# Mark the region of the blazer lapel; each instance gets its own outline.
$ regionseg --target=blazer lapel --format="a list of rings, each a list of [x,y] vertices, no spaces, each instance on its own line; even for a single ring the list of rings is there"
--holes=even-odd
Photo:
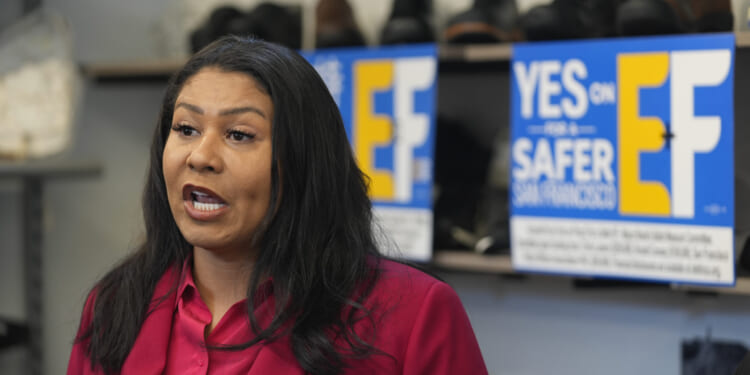
[[[181,274],[176,271],[176,267],[170,267],[158,282],[154,292],[154,297],[149,308],[151,312],[146,318],[142,325],[133,347],[122,368],[121,375],[152,375],[162,374],[165,368],[171,333],[173,315],[176,297],[176,293],[174,289]],[[166,298],[159,303],[159,298],[168,294]]]

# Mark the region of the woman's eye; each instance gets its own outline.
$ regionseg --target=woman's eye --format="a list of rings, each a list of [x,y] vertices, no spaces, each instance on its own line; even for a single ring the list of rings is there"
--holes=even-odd
[[[233,130],[228,133],[228,135],[231,140],[239,142],[246,141],[250,140],[254,138],[254,135],[246,133],[241,131]]]
[[[197,130],[192,127],[188,125],[180,124],[172,126],[172,130],[179,133],[184,136],[192,136],[196,134]]]

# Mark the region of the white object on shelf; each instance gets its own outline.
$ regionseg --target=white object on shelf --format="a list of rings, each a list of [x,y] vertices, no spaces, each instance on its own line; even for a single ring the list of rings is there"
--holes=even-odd
[[[19,69],[0,77],[0,150],[0,154],[10,155],[20,158],[30,157],[34,158],[43,157],[63,151],[70,143],[74,106],[72,102],[73,80],[75,69],[71,62],[58,59],[50,59],[44,61],[25,65]]]
[[[0,36],[0,157],[22,158],[39,158],[59,153],[70,145],[73,131],[74,115],[78,100],[80,88],[80,77],[76,66],[72,58],[72,39],[68,24],[61,16],[45,11],[40,11],[27,16]]]

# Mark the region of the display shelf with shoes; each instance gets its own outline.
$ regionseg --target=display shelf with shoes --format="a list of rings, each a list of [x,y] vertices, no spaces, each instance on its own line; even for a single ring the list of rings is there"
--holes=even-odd
[[[177,59],[172,60],[152,60],[109,62],[100,62],[83,64],[81,68],[86,77],[98,82],[160,80],[164,81],[186,61]],[[438,55],[440,62],[453,63],[474,63],[497,62],[507,62],[512,59],[513,51],[513,43],[493,43],[491,44],[439,44]],[[750,48],[750,31],[735,32],[736,46],[740,48]]]
[[[460,44],[442,43],[438,44],[438,58],[441,65],[440,69],[439,86],[445,82],[445,75],[456,73],[457,79],[464,79],[463,75],[474,74],[478,66],[492,66],[496,68],[490,73],[505,77],[494,81],[483,80],[483,84],[494,82],[504,83],[507,78],[509,63],[513,56],[514,42],[500,42],[502,43],[472,44]],[[475,251],[473,245],[462,249],[436,243],[431,265],[440,269],[467,272],[502,274],[519,274],[514,270],[508,250],[483,253]],[[85,70],[90,78],[97,80],[106,80],[110,78],[126,79],[130,73],[136,80],[144,71],[150,74],[162,74],[165,79],[179,67],[180,62],[176,62],[161,64],[94,64],[86,66]],[[674,289],[680,291],[708,293],[750,295],[750,276],[739,273],[735,286],[729,287],[700,287],[684,285],[670,285]],[[734,32],[737,51],[737,61],[742,61],[750,50],[750,31]],[[462,65],[468,67],[463,71],[444,71],[445,65]],[[746,74],[741,63],[737,62],[737,76]],[[502,100],[507,97],[507,92],[492,100]],[[743,115],[738,115],[736,122],[740,123]],[[559,276],[562,278],[573,279],[573,276]],[[437,107],[442,108],[444,103],[439,102]],[[737,98],[741,97],[742,93],[738,91]],[[475,74],[486,74],[482,72]]]

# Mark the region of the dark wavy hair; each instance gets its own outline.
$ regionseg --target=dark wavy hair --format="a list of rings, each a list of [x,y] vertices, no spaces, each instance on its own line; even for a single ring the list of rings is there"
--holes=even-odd
[[[342,372],[349,357],[363,358],[377,351],[367,338],[358,336],[353,329],[354,322],[373,315],[363,304],[379,275],[379,255],[372,229],[371,203],[367,194],[367,180],[355,162],[340,114],[324,83],[311,65],[297,53],[287,48],[254,39],[229,36],[216,41],[194,55],[169,81],[153,138],[143,202],[146,236],[142,245],[100,280],[92,290],[95,297],[93,320],[78,340],[90,340],[87,350],[93,367],[99,366],[107,372],[118,372],[133,346],[152,300],[168,296],[154,296],[155,285],[170,267],[180,267],[193,251],[178,229],[169,207],[162,167],[162,156],[170,128],[176,99],[186,81],[206,66],[248,74],[264,87],[273,102],[271,194],[269,209],[261,224],[260,249],[248,287],[248,314],[257,337],[242,345],[214,349],[221,350],[238,350],[289,334],[292,352],[303,369],[312,374],[334,374]],[[266,275],[272,278],[276,307],[272,323],[261,328],[253,315],[256,291]]]

